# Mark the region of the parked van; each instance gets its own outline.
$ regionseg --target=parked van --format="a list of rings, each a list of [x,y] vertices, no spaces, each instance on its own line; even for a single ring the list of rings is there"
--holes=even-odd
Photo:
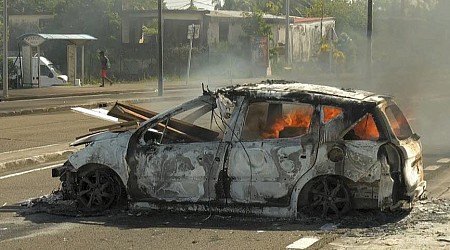
[[[54,65],[51,61],[46,58],[42,56],[39,57],[40,60],[39,69],[37,65],[38,63],[38,57],[36,56],[32,58],[31,69],[27,69],[24,64],[22,57],[9,57],[9,60],[13,61],[16,68],[17,75],[12,78],[17,80],[18,85],[30,84],[33,86],[44,87],[58,85],[63,85],[67,84],[68,78],[67,76],[62,74]]]

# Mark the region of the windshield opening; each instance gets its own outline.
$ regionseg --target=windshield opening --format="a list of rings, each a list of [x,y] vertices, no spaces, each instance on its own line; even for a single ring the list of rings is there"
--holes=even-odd
[[[385,113],[391,126],[393,132],[398,139],[403,140],[408,138],[412,136],[413,133],[409,124],[406,118],[397,105],[393,104],[392,104],[385,109]]]
[[[49,68],[54,70],[54,72],[58,75],[62,75],[61,71],[56,67],[52,64],[48,64],[48,66]]]

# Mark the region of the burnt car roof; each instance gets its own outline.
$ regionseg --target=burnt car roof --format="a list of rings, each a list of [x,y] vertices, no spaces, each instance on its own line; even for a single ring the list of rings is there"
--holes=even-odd
[[[346,99],[351,102],[378,103],[391,97],[378,95],[371,92],[360,90],[344,88],[340,88],[322,85],[310,84],[289,81],[275,80],[269,80],[258,83],[252,83],[227,87],[218,90],[219,93],[229,96],[234,95],[249,96],[255,99],[291,99],[317,101],[320,99],[325,99],[338,101],[342,101]]]

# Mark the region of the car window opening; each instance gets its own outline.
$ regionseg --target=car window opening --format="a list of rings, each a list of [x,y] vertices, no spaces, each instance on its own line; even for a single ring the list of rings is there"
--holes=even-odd
[[[406,118],[400,109],[395,105],[389,105],[385,110],[386,115],[393,131],[395,135],[398,139],[403,140],[408,138],[412,136],[413,134],[412,130]]]
[[[158,132],[162,137],[158,142],[162,144],[181,143],[203,142],[214,141],[220,141],[222,138],[227,125],[227,119],[222,116],[220,112],[216,112],[217,107],[209,102],[208,104],[194,108],[168,118],[156,125],[150,133],[155,133],[155,130],[160,131]],[[152,138],[155,136],[148,136],[148,138]]]
[[[365,140],[376,141],[379,139],[380,135],[374,119],[372,114],[368,114],[358,122],[344,137],[345,140]]]
[[[324,106],[323,109],[323,123],[325,124],[334,119],[343,113],[343,111],[341,108],[330,106]]]
[[[266,139],[287,138],[301,136],[308,132],[311,122],[313,111],[312,105],[306,104],[292,104],[270,103],[252,103],[249,107],[243,131],[241,136],[243,140]]]

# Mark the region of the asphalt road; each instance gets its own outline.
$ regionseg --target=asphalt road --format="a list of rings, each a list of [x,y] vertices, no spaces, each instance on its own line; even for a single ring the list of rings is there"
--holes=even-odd
[[[71,111],[60,111],[58,112],[53,112],[16,116],[0,117],[0,124],[1,131],[0,138],[0,153],[29,148],[48,145],[66,143],[68,144],[80,136],[89,133],[88,129],[113,124],[110,122],[104,121]],[[142,103],[139,105],[154,111],[159,112],[190,99],[192,95],[187,95],[174,99],[170,98],[152,102]]]
[[[324,247],[341,236],[341,232],[331,232],[322,230],[324,225],[336,225],[330,221],[322,219],[305,219],[298,221],[293,221],[278,219],[231,216],[223,216],[203,214],[197,215],[189,214],[153,213],[122,211],[113,211],[105,215],[90,217],[49,214],[44,212],[54,211],[39,207],[28,208],[24,205],[28,199],[45,195],[58,188],[60,184],[58,180],[51,177],[50,169],[53,165],[45,165],[40,170],[15,176],[9,175],[0,175],[0,245],[0,249],[144,249],[284,249],[289,245],[298,240],[305,237],[315,237],[319,239],[319,244],[314,246]],[[428,166],[441,166],[430,170],[426,170],[426,176],[429,186],[429,196],[444,198],[449,198],[448,191],[441,188],[449,186],[450,164],[446,163],[437,163],[437,161],[446,162],[447,158],[427,158],[425,162],[436,163]],[[378,219],[379,215],[375,215],[370,212],[352,212],[346,220],[360,220],[359,227],[367,227],[367,217]],[[391,216],[380,224],[392,224],[401,219],[405,216]]]
[[[156,213],[130,213],[126,211],[114,211],[109,214],[93,217],[66,216],[44,213],[41,208],[27,208],[19,203],[30,198],[45,195],[59,188],[60,182],[52,177],[48,165],[35,167],[47,167],[48,168],[15,176],[7,176],[11,173],[0,173],[0,249],[77,249],[81,248],[94,249],[252,249],[285,249],[290,244],[304,237],[317,237],[319,244],[313,245],[317,248],[326,246],[341,236],[342,232],[324,231],[319,228],[332,222],[322,219],[307,219],[295,221],[261,218],[247,218],[235,216],[227,216]],[[68,143],[78,136],[88,133],[89,128],[106,125],[110,123],[68,111],[5,117],[0,118],[0,153],[53,144]],[[450,152],[450,147],[444,144],[439,146],[439,152],[425,152],[425,172],[428,183],[429,197],[450,199]],[[174,89],[173,97],[154,99],[141,105],[152,110],[159,112],[197,95]],[[346,220],[362,222],[355,226],[363,228],[373,225],[366,221],[374,218],[378,222],[379,215],[356,212],[356,220],[354,214]],[[99,98],[94,103],[117,99],[117,95],[103,95],[84,99],[71,100],[76,105]],[[382,225],[394,224],[404,217],[400,215],[381,220]],[[43,105],[57,105],[66,98],[52,98],[44,101],[51,102]],[[413,122],[424,128],[428,127],[415,116]],[[436,146],[425,141],[424,148],[431,148]],[[439,116],[442,125],[448,118]],[[22,101],[28,105],[42,105],[35,103]],[[446,128],[442,128],[434,134],[443,133]],[[128,95],[124,94],[121,99],[127,101]],[[139,93],[129,93],[134,99]],[[344,230],[351,230],[343,223]],[[444,99],[435,102],[445,103]],[[149,93],[140,93],[144,96]],[[434,105],[429,102],[425,105]]]

